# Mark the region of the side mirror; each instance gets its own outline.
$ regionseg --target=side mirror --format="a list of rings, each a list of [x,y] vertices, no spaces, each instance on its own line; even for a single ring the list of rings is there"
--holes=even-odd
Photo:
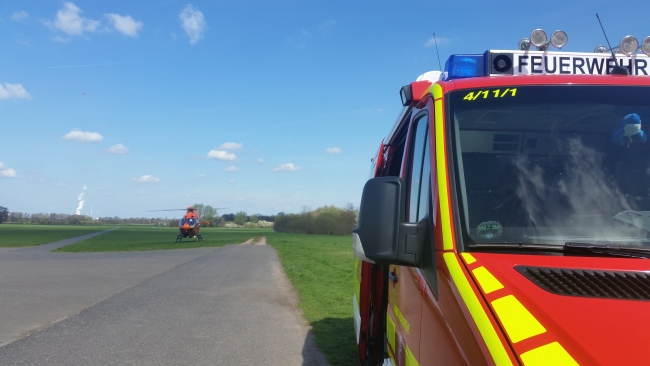
[[[393,264],[409,266],[419,266],[422,249],[429,230],[428,219],[424,219],[419,223],[405,223],[407,194],[405,181],[398,177],[381,177],[368,180],[364,187],[359,212],[358,227],[353,230],[355,255],[360,259],[374,262],[378,264],[387,265]]]

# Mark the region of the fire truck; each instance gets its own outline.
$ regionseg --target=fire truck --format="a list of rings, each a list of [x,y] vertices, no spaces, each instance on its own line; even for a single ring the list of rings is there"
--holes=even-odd
[[[568,38],[562,30],[548,36],[538,28],[514,50],[489,50],[481,54],[451,54],[443,71],[429,71],[399,90],[403,109],[372,162],[371,177],[363,188],[357,228],[353,231],[356,281],[353,306],[360,365],[412,366],[417,365],[650,365],[650,346],[646,333],[650,328],[650,146],[642,121],[650,122],[650,36],[641,42],[628,35],[614,48],[600,46],[593,52],[561,52]]]

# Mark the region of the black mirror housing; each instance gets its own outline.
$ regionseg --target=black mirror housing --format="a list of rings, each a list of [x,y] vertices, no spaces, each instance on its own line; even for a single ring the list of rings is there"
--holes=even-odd
[[[378,264],[387,265],[394,264],[410,266],[417,266],[424,243],[424,237],[428,229],[427,219],[420,223],[405,223],[407,191],[405,182],[401,178],[392,176],[369,179],[364,187],[359,212],[358,226],[353,232],[359,237],[365,258],[373,261]]]

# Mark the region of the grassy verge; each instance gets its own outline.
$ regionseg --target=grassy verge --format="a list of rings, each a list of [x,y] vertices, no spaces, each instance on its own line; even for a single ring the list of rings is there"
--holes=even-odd
[[[162,227],[158,228],[146,227],[122,227],[116,230],[61,248],[55,251],[70,252],[94,252],[127,251],[160,250],[220,246],[228,244],[243,242],[250,238],[258,236],[264,236],[272,233],[271,229],[239,229],[217,228],[202,228],[200,232],[204,240],[200,242],[196,239],[185,239],[180,243],[175,243],[175,239],[179,232],[177,228]]]
[[[347,236],[332,236],[274,233],[267,236],[267,243],[276,248],[286,273],[300,297],[300,307],[306,319],[312,327],[318,348],[327,356],[329,362],[335,366],[353,365],[357,363],[356,345],[352,315],[352,295],[354,291],[354,256],[351,249],[351,238]]]
[[[105,230],[110,226],[84,226],[62,225],[33,225],[11,224],[2,224],[0,227],[0,247],[20,247],[31,246],[49,243],[68,238],[79,236],[90,233]]]

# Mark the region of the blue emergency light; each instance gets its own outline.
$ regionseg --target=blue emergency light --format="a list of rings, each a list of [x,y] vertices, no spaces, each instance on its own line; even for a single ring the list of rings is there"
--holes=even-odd
[[[451,55],[446,63],[445,72],[445,80],[478,77],[492,75],[513,75],[513,53],[499,51],[493,52],[488,50],[483,54],[475,55]]]
[[[451,55],[447,61],[446,60],[445,69],[446,79],[453,79],[477,77],[486,75],[485,68],[484,55]]]

